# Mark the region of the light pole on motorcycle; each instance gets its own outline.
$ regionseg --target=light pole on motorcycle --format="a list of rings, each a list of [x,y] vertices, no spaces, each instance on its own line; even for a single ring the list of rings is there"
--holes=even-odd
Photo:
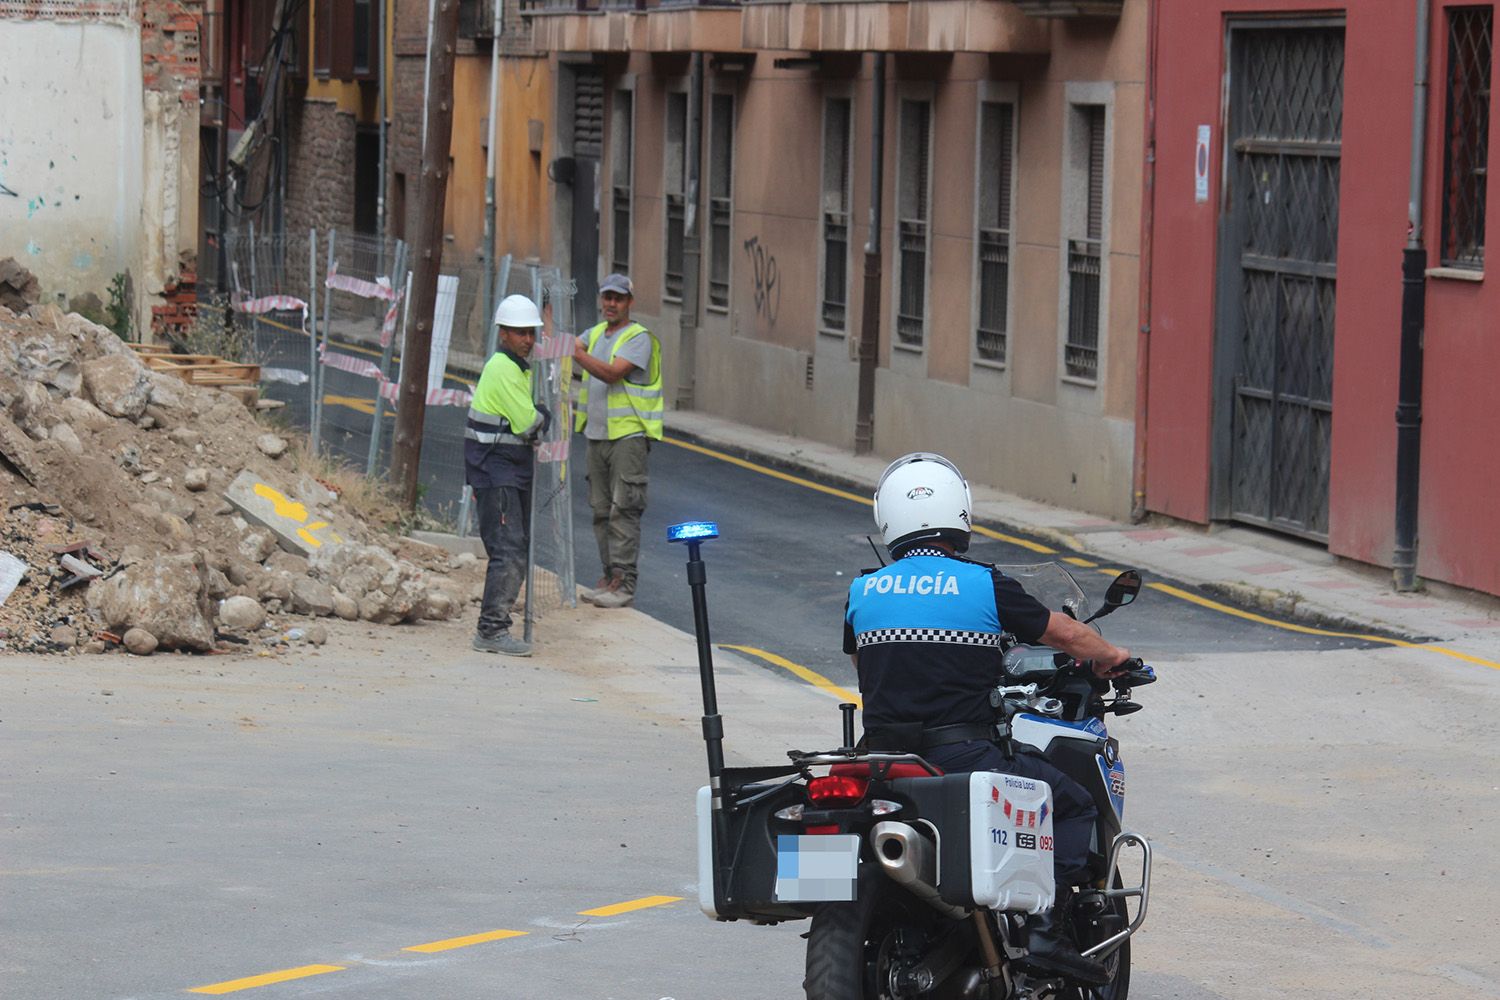
[[[724,768],[722,744],[723,740],[722,718],[718,712],[706,603],[706,565],[700,555],[701,543],[719,536],[716,522],[699,521],[668,526],[667,532],[668,542],[687,544],[688,549],[687,578],[691,589],[704,713],[702,723],[709,772],[712,815],[716,844],[727,843],[727,825],[724,814],[722,774]],[[716,882],[718,865],[715,858]]]

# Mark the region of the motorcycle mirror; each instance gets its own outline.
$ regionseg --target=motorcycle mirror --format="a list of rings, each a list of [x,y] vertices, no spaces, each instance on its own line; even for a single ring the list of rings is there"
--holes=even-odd
[[[1105,616],[1120,608],[1133,602],[1137,596],[1142,585],[1142,579],[1139,572],[1133,569],[1121,572],[1111,583],[1106,591],[1103,605],[1087,619],[1086,623]]]

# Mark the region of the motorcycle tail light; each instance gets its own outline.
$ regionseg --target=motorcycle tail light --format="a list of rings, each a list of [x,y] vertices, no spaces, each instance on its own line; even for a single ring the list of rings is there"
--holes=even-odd
[[[829,775],[810,779],[807,786],[807,796],[814,805],[825,808],[832,808],[855,805],[864,799],[869,783],[867,778],[853,777],[841,775]]]

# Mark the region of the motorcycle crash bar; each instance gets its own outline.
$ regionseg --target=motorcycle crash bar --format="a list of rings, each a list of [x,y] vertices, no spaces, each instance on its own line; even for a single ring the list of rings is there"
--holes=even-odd
[[[1143,923],[1147,912],[1152,862],[1151,846],[1145,838],[1127,831],[1117,835],[1111,847],[1108,881],[1107,885],[1113,886],[1117,874],[1122,851],[1128,847],[1138,847],[1141,851],[1141,879],[1139,885],[1134,887],[1104,889],[1104,894],[1111,898],[1139,897],[1139,907],[1129,926],[1082,952],[1084,958],[1107,957],[1136,932]]]

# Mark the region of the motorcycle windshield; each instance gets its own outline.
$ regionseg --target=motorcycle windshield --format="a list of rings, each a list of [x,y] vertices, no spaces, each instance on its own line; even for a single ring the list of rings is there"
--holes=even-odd
[[[1018,581],[1028,593],[1050,609],[1060,611],[1068,608],[1076,619],[1087,617],[1084,609],[1085,595],[1072,575],[1056,562],[1045,562],[1033,564],[1001,564],[996,567],[1006,575]]]

